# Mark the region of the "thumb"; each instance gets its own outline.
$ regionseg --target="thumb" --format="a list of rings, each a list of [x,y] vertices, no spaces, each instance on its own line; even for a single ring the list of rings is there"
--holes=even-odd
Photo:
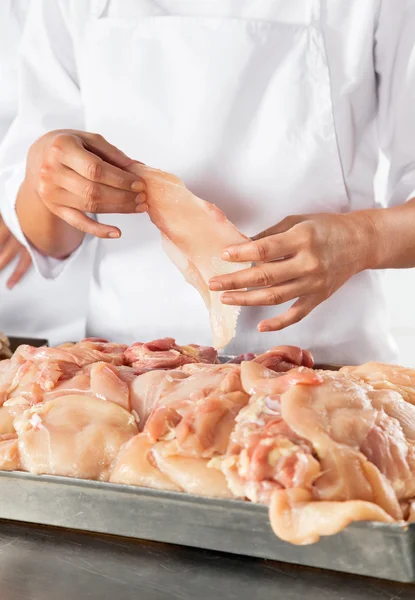
[[[285,218],[281,221],[272,227],[267,229],[251,238],[255,241],[269,236],[284,233],[296,225],[308,219],[310,217],[307,215],[293,215]]]

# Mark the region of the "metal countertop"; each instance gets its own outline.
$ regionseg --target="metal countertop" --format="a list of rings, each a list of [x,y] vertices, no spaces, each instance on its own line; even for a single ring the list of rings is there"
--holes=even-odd
[[[415,600],[415,585],[389,583],[371,579],[285,565],[261,560],[175,546],[81,533],[71,531],[0,521],[0,600],[219,600],[301,600]]]

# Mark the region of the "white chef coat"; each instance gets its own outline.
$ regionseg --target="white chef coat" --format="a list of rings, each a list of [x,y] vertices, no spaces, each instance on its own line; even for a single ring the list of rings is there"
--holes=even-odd
[[[33,267],[13,290],[7,290],[6,283],[16,266],[17,259],[0,272],[0,331],[4,331],[11,335],[26,337],[36,337],[49,340],[51,344],[77,339],[83,336],[85,331],[85,318],[91,263],[91,250],[84,252],[83,257],[76,260],[57,281],[43,279]],[[18,48],[30,0],[0,0],[0,142],[4,137],[17,113],[18,93]],[[0,191],[0,210],[2,205],[2,200]]]
[[[23,177],[25,157],[29,144],[49,129],[70,128],[99,132],[132,157],[180,176],[192,191],[221,207],[241,231],[249,236],[271,226],[288,215],[315,212],[343,212],[375,206],[374,181],[380,146],[391,159],[388,205],[404,203],[415,191],[414,47],[415,27],[415,0],[122,0],[39,0],[33,4],[22,49],[19,114],[2,150],[0,187],[6,221],[24,242],[14,209],[15,194]],[[185,281],[162,251],[159,234],[145,215],[104,215],[98,220],[119,226],[124,234],[120,240],[99,241],[88,311],[88,333],[127,342],[171,335],[180,341],[207,344],[211,340],[208,316],[200,296]],[[231,352],[260,351],[276,344],[293,343],[313,351],[317,360],[345,363],[397,359],[389,330],[380,272],[367,271],[353,278],[302,322],[279,333],[259,334],[255,326],[259,320],[286,310],[288,306],[242,309],[236,337],[227,350]],[[54,277],[64,268],[32,251],[38,268],[47,277]]]

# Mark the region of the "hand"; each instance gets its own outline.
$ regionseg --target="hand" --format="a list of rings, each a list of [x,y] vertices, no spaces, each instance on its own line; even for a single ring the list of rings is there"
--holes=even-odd
[[[124,170],[134,162],[119,150],[110,144],[100,135],[70,130],[52,131],[39,139],[31,148],[28,156],[26,180],[50,212],[81,232],[88,233],[101,238],[118,238],[122,234],[118,228],[98,223],[84,213],[141,213],[147,210],[144,182],[135,175]]]
[[[255,262],[255,266],[233,274],[216,277],[210,281],[210,290],[215,291],[227,291],[221,297],[223,304],[243,306],[255,306],[278,305],[297,299],[288,311],[275,318],[263,321],[257,326],[260,332],[280,330],[301,320],[320,304],[328,298],[355,274],[376,264],[375,252],[377,247],[376,234],[372,223],[365,211],[347,214],[319,214],[288,217],[277,225],[257,235],[252,241],[225,249],[222,259],[234,262]]]
[[[22,278],[31,266],[31,258],[28,252],[16,239],[11,233],[0,216],[0,272],[16,258],[18,257],[18,261],[16,266],[6,285],[11,290]]]

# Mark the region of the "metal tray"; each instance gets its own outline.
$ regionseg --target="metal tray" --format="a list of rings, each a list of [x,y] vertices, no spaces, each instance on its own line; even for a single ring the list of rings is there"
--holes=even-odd
[[[281,541],[271,531],[266,507],[240,501],[211,499],[173,492],[162,492],[136,487],[50,476],[38,476],[17,472],[0,472],[0,519],[19,521],[79,530],[182,545],[356,574],[403,582],[415,582],[415,525],[389,525],[378,523],[356,523],[339,534],[323,539],[316,545],[297,547]]]

